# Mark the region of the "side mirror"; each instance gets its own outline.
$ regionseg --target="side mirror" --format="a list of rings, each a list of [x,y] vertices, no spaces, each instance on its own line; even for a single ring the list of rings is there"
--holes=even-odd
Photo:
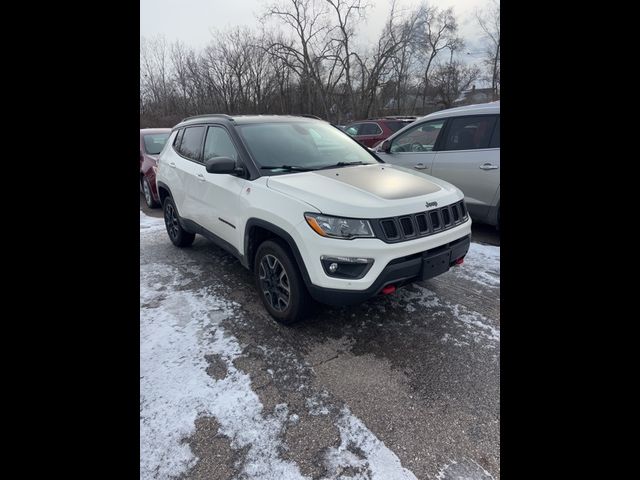
[[[226,174],[239,175],[244,174],[244,168],[236,166],[236,161],[229,157],[216,157],[206,160],[205,165],[207,173],[218,174]]]
[[[386,140],[380,145],[379,150],[380,151],[386,153],[390,153],[391,145],[391,141],[387,140]]]

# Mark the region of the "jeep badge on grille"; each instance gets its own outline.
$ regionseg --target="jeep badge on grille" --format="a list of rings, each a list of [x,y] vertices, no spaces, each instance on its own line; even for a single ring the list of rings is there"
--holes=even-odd
[[[436,207],[438,206],[438,203],[434,201],[435,202],[426,202],[425,206],[427,207],[425,208]]]

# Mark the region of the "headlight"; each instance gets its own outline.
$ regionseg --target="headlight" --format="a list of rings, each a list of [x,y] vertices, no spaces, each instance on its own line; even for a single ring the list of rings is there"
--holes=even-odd
[[[305,213],[305,218],[310,227],[320,235],[326,237],[346,239],[369,237],[375,237],[368,220],[335,217],[312,213]]]

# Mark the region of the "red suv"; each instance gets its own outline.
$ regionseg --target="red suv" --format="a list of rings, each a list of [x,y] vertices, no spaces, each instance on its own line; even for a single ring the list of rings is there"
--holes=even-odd
[[[345,132],[353,137],[360,143],[371,148],[405,126],[413,122],[418,117],[385,117],[387,118],[364,120],[358,121],[348,124],[344,129]]]
[[[151,209],[160,206],[160,199],[158,194],[155,180],[157,164],[157,157],[162,150],[171,132],[171,128],[159,128],[155,129],[140,129],[140,189],[144,194],[146,203]]]

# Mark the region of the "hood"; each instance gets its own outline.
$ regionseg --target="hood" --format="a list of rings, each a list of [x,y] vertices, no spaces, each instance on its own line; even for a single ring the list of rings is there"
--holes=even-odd
[[[462,198],[462,193],[452,185],[424,174],[390,164],[375,164],[340,168],[267,177],[267,184],[269,188],[298,199],[312,205],[325,214],[349,217],[366,218],[379,218],[419,212],[427,209],[426,202],[437,202],[440,206],[452,203]]]

